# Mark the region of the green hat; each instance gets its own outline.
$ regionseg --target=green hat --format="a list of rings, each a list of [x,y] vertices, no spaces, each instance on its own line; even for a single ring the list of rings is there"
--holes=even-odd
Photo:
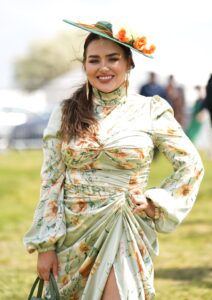
[[[147,40],[145,36],[139,36],[124,28],[125,27],[120,27],[116,29],[114,27],[110,22],[102,21],[100,21],[95,24],[90,25],[86,24],[78,23],[64,19],[63,21],[69,24],[79,28],[98,35],[103,37],[130,48],[133,50],[146,56],[152,58],[152,54],[155,50],[156,47],[153,45],[149,45],[151,46],[147,47]]]

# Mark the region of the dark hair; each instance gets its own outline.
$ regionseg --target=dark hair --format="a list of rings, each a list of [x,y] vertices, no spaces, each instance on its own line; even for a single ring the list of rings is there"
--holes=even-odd
[[[97,125],[97,121],[93,114],[93,102],[92,98],[93,98],[92,86],[88,83],[86,88],[86,83],[82,85],[79,89],[77,89],[71,97],[67,99],[62,102],[62,120],[60,132],[61,132],[61,136],[64,141],[69,142],[71,138],[74,138],[82,135],[87,132],[92,132]],[[84,44],[83,63],[85,62],[86,58],[86,52],[89,45],[92,41],[96,40],[103,39],[102,37],[91,32],[86,39]],[[123,50],[126,59],[130,59],[132,69],[135,66],[132,58],[132,54],[131,49],[120,44],[118,44]]]

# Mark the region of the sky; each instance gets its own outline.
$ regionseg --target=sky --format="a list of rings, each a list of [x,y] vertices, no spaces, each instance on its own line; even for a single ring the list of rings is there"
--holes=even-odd
[[[190,86],[199,84],[204,86],[212,72],[212,35],[211,0],[179,0],[175,1],[165,0],[153,0],[149,1],[137,0],[124,1],[116,0],[44,0],[0,0],[1,9],[0,12],[0,40],[1,38],[0,63],[1,68],[0,77],[0,89],[10,88],[14,87],[13,74],[13,64],[15,59],[26,54],[31,44],[36,41],[52,39],[58,32],[75,29],[61,21],[64,18],[85,23],[95,23],[96,21],[105,20],[118,23],[130,27],[137,32],[148,37],[148,42],[156,44],[157,49],[154,55],[154,59],[149,59],[139,54],[134,54],[136,78],[140,77],[143,81],[147,71],[154,71],[163,78],[173,73],[178,82]]]

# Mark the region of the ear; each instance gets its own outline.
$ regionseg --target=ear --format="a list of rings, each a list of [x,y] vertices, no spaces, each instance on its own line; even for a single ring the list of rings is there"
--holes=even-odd
[[[127,68],[128,72],[130,72],[133,67],[133,63],[132,58],[131,56],[128,57]]]

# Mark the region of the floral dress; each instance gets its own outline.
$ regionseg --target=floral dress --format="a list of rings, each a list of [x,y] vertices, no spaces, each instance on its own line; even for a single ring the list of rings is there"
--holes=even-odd
[[[131,93],[127,97],[122,87],[112,93],[104,94],[94,89],[95,114],[99,125],[95,133],[88,136],[71,140],[68,144],[61,141],[59,133],[61,121],[61,108],[59,104],[51,115],[48,125],[44,133],[44,160],[41,173],[42,180],[40,200],[36,210],[32,226],[23,240],[29,252],[55,250],[58,256],[59,264],[58,286],[60,290],[61,300],[100,300],[109,274],[113,266],[121,300],[149,300],[154,298],[155,292],[153,284],[153,259],[158,253],[157,231],[167,233],[173,231],[189,212],[194,204],[203,175],[203,166],[198,153],[173,116],[173,111],[167,102],[158,96],[146,97]],[[146,189],[155,146],[164,154],[173,166],[173,173],[163,181],[159,187]],[[153,220],[144,213],[138,215],[133,213],[134,208],[133,199],[139,199],[143,194],[151,200],[159,210],[159,214]]]

